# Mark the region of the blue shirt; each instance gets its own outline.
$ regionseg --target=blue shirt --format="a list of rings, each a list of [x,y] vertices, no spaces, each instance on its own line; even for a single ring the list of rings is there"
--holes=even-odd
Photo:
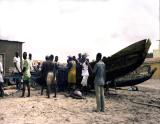
[[[94,83],[96,85],[104,85],[105,83],[105,76],[106,74],[104,61],[103,63],[101,59],[99,62],[95,64],[93,71],[94,74],[95,72],[95,76]]]

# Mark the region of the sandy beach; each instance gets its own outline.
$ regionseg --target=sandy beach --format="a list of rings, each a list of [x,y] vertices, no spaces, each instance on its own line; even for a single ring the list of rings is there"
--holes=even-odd
[[[0,124],[59,124],[159,124],[160,122],[160,80],[155,80],[151,79],[139,85],[137,85],[140,91],[128,91],[128,86],[117,90],[111,89],[110,94],[106,96],[105,103],[105,113],[99,112],[93,112],[96,106],[94,93],[89,93],[85,99],[74,99],[70,97],[66,97],[64,94],[66,93],[58,93],[57,98],[54,98],[52,93],[49,100],[45,95],[41,96],[39,90],[32,89],[30,98],[20,98],[21,92],[15,92],[15,90],[10,91],[10,95],[0,99]],[[10,90],[5,90],[6,94]],[[138,104],[140,103],[148,104],[149,105]]]

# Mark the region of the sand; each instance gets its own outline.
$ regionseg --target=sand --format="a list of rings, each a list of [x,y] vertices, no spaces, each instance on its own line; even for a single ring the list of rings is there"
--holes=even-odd
[[[160,124],[160,108],[158,108],[160,105],[160,80],[153,80],[153,79],[145,82],[139,85],[138,84],[139,91],[128,91],[128,87],[116,90],[111,89],[110,93],[112,94],[106,96],[105,103],[105,112],[93,112],[96,106],[94,93],[90,93],[85,99],[73,99],[64,95],[64,93],[58,93],[57,98],[53,98],[54,94],[52,94],[49,100],[45,95],[41,96],[39,90],[32,89],[30,98],[26,97],[27,98],[20,98],[21,92],[16,92],[16,90],[5,90],[5,93],[9,94],[3,98],[0,98],[0,124],[59,124]],[[147,103],[152,105],[157,105],[157,107],[152,106],[138,104],[134,102]]]

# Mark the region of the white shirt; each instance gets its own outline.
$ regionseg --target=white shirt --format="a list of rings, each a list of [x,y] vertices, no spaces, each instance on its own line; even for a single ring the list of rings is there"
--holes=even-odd
[[[33,72],[34,71],[33,64],[32,60],[28,59],[30,67],[30,71]]]
[[[14,72],[18,72],[19,69],[19,72],[21,72],[20,63],[20,57],[14,57],[13,59],[13,63],[16,63],[17,68],[15,68]],[[18,70],[17,69],[18,67]]]
[[[2,74],[3,70],[3,67],[1,61],[0,64],[0,82],[4,82]]]
[[[82,76],[89,76],[88,67],[88,66],[85,61],[83,64],[82,62]]]

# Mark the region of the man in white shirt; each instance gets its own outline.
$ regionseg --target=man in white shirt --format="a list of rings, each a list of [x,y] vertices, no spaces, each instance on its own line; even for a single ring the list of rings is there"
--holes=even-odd
[[[0,96],[4,97],[3,96],[4,94],[3,85],[3,81],[4,83],[2,72],[3,74],[3,67],[1,61],[0,63]]]
[[[16,52],[15,54],[15,58],[14,56],[13,61],[15,68],[14,72],[19,73],[21,73],[20,60],[20,58],[18,52]]]
[[[15,77],[16,85],[16,89],[20,89],[21,87],[21,72],[20,59],[18,52],[16,52],[15,55],[14,59],[13,57],[13,62],[15,67],[14,72],[16,79]]]

